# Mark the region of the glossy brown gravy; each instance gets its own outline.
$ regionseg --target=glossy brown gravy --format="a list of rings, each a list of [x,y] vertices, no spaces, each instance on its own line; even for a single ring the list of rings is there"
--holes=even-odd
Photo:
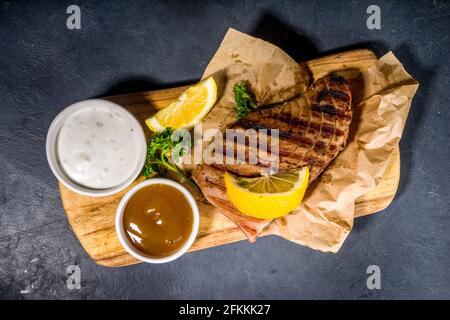
[[[173,187],[161,184],[147,186],[136,192],[129,200],[125,208],[123,218],[123,225],[125,230],[125,234],[130,244],[131,244],[145,255],[154,256],[166,256],[171,254],[178,250],[187,240],[191,232],[193,225],[193,214],[192,209],[189,203],[181,192]]]

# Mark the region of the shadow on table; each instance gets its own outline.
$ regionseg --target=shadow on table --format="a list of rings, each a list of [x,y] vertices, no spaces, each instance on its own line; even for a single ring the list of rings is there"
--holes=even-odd
[[[265,12],[258,21],[255,28],[249,34],[267,41],[279,47],[293,58],[296,62],[301,62],[337,53],[359,49],[368,49],[372,51],[379,57],[387,53],[388,49],[384,43],[380,41],[366,41],[324,51],[320,51],[317,46],[321,41],[317,38],[311,35],[307,35],[297,28],[290,26],[270,12]]]
[[[417,142],[425,133],[425,128],[422,124],[424,116],[427,110],[426,105],[431,92],[432,82],[436,71],[436,67],[427,68],[417,58],[410,47],[407,43],[404,43],[392,50],[403,64],[405,68],[419,83],[419,88],[413,100],[402,138],[400,144],[401,159],[400,174],[400,181],[396,197],[400,197],[408,184],[413,169],[415,165],[414,155],[417,151]]]
[[[128,94],[149,91],[165,89],[184,86],[189,85],[195,82],[196,80],[187,81],[181,82],[175,82],[168,84],[162,84],[156,81],[148,76],[139,75],[127,78],[126,78],[117,83],[112,86],[107,90],[98,96],[101,97]]]
[[[276,17],[272,13],[266,12],[261,17],[256,24],[256,26],[250,33],[250,35],[260,38],[277,46],[284,51],[296,61],[299,62],[316,58],[319,56],[319,52],[315,44],[319,42],[318,40],[308,35],[306,35],[290,26]]]

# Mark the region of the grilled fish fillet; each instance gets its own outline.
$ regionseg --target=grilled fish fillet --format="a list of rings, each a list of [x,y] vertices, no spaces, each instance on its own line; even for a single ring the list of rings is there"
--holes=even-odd
[[[232,129],[255,129],[259,139],[261,133],[257,129],[279,129],[279,140],[278,165],[280,170],[309,166],[310,170],[309,183],[313,182],[345,146],[352,117],[351,103],[352,99],[348,81],[343,77],[336,75],[329,75],[314,82],[308,91],[301,96],[277,106],[253,112],[231,126]],[[193,177],[207,199],[240,227],[251,241],[256,239],[257,234],[272,221],[257,219],[241,214],[227,198],[223,177],[224,172],[228,171],[241,176],[257,176],[261,174],[261,169],[267,169],[271,165],[266,161],[260,161],[254,164],[245,163],[240,165],[233,160],[226,163],[215,163],[208,165],[201,165],[194,170]],[[227,148],[231,146],[236,151],[238,147],[245,149],[245,160],[247,160],[252,148],[258,147],[249,143],[249,138],[242,141],[228,141],[224,138],[226,147],[223,151],[225,160],[227,156]],[[270,134],[267,138],[270,147]],[[272,152],[269,147],[268,153]]]

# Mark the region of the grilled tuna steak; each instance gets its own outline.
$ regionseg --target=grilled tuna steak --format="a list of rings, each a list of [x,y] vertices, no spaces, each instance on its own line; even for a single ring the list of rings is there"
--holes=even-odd
[[[257,129],[279,129],[279,170],[310,166],[310,183],[316,179],[320,174],[345,146],[349,131],[349,126],[352,118],[351,101],[351,94],[348,83],[342,76],[330,75],[316,81],[306,93],[299,97],[278,106],[253,112],[231,126],[232,129],[256,129],[257,135],[261,134]],[[256,164],[239,164],[234,161],[223,164],[212,164],[217,168],[229,171],[242,176],[256,176],[261,174],[261,168],[271,166],[268,162],[260,162]],[[244,143],[246,159],[247,161],[251,147],[247,138]],[[238,147],[239,141],[226,141],[227,147],[234,143],[235,155]],[[267,142],[270,148],[270,136]],[[226,157],[226,149],[223,153]]]
[[[309,166],[310,170],[309,184],[315,180],[345,146],[352,117],[351,102],[351,94],[347,80],[340,76],[334,75],[329,75],[314,82],[308,91],[301,96],[274,107],[260,110],[251,113],[231,126],[232,129],[255,129],[259,139],[261,133],[258,129],[279,129],[279,139],[278,166],[280,170]],[[270,221],[257,219],[242,215],[227,198],[223,178],[224,171],[229,171],[241,176],[257,176],[261,174],[261,170],[270,167],[270,163],[266,161],[260,161],[255,164],[244,163],[240,164],[235,161],[231,161],[224,163],[214,163],[210,165],[201,165],[194,171],[193,176],[207,199],[244,230],[250,240],[254,240],[256,236]],[[245,148],[245,161],[253,149],[258,147],[254,145],[249,145],[249,138],[239,142],[233,140],[228,142],[225,137],[224,160],[227,155],[226,149],[231,146],[236,151],[238,147]],[[267,136],[268,143],[270,147],[271,136]]]

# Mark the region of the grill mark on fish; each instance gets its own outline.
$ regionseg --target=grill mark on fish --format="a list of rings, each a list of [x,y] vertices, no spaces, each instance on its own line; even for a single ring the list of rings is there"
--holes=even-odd
[[[317,173],[318,169],[316,168],[323,168],[327,165],[323,164],[322,165],[323,160],[322,158],[331,144],[334,136],[335,136],[336,132],[337,124],[336,122],[337,120],[335,116],[332,116],[334,123],[333,128],[334,126],[334,130],[333,132],[330,136],[327,143],[322,142],[320,151],[318,153],[315,161],[312,163],[311,168],[311,179],[315,179],[317,177]],[[330,89],[328,81],[325,79],[326,90],[330,93],[332,90]],[[331,101],[333,105],[337,105],[335,99],[336,95],[331,95]]]
[[[338,110],[333,105],[327,104],[319,105],[321,104],[314,104],[311,106],[311,110],[317,112],[324,113],[332,116],[336,116],[341,119],[351,120],[351,117],[350,117],[346,114],[345,113]]]
[[[308,147],[312,145],[312,140],[301,135],[291,130],[289,131],[285,131],[278,129],[279,131],[279,139],[282,140],[287,140],[292,141],[300,145],[301,146]],[[242,121],[244,122],[239,122],[239,125],[246,129],[265,130],[267,130],[267,135],[271,137],[271,133],[270,130],[275,128],[268,127],[258,123],[250,122]],[[229,139],[226,140],[229,141]]]
[[[339,113],[338,112],[334,106],[330,105],[324,105],[314,104],[311,106],[311,110],[321,113],[326,113],[335,116]]]
[[[317,141],[314,147],[314,150],[321,153],[324,151],[327,146],[327,144],[321,141]]]
[[[344,101],[349,101],[350,97],[345,93],[344,92],[331,89],[325,89],[321,91],[320,91],[317,97],[317,102],[321,102],[323,100],[328,96],[330,96],[334,98],[338,98]]]
[[[309,116],[308,127],[306,131],[304,132],[305,134],[306,135],[310,133],[314,134],[314,131],[311,131],[311,126],[313,114],[311,108],[307,108],[309,112]],[[307,164],[311,164],[310,163],[308,160],[307,161],[309,152],[313,146],[311,145],[310,147],[306,149],[306,150],[300,159],[300,163],[304,163],[305,161]],[[306,103],[308,105],[310,105],[309,99],[308,95],[305,95]],[[319,129],[321,132],[321,126],[320,124]]]
[[[336,84],[346,84],[347,82],[347,80],[342,76],[336,74],[332,74],[327,77],[331,80],[330,81]]]
[[[283,140],[283,143],[279,143],[278,155],[279,157],[288,158],[288,157],[293,158],[303,157],[304,153],[303,149],[298,147],[309,148],[314,146],[311,139],[301,137],[298,135],[295,137],[291,137],[290,141]],[[244,143],[246,148],[240,150],[244,151],[244,159],[238,159],[245,160],[243,164],[238,164],[237,161],[237,157],[238,146],[242,146],[241,144],[235,143],[231,145],[233,149],[230,149],[230,140],[227,140],[227,144],[225,148],[222,148],[222,154],[224,161],[227,165],[237,164],[241,166],[246,166],[250,164],[249,159],[250,153],[257,154],[261,151],[253,146],[250,148],[248,139],[246,139]],[[270,143],[268,143],[267,148],[263,152],[269,157],[273,156]],[[322,141],[318,141],[315,147],[317,151],[322,150],[325,146]],[[259,161],[256,163],[265,168],[269,168],[271,164],[266,161]],[[218,168],[223,168],[223,165],[218,165],[212,164]],[[233,157],[229,158],[232,153]],[[260,173],[257,169],[255,172]],[[257,160],[262,160],[258,158]]]
[[[258,122],[242,120],[238,124],[246,129],[256,129],[254,130],[264,129],[268,130],[268,134],[270,135],[270,129],[279,129],[280,135],[288,136],[287,131],[283,132],[280,128],[275,128],[264,125],[264,120],[261,120],[261,122]],[[292,126],[306,128],[304,131],[307,132],[312,130],[310,129],[316,130],[320,130],[320,124],[314,123],[301,119],[292,119]],[[336,129],[336,135],[341,136],[345,134],[345,132],[336,128],[337,127],[325,123],[322,129],[324,131],[327,133],[333,133]],[[282,115],[279,120],[285,125],[287,120]],[[294,131],[299,131],[298,129]]]

